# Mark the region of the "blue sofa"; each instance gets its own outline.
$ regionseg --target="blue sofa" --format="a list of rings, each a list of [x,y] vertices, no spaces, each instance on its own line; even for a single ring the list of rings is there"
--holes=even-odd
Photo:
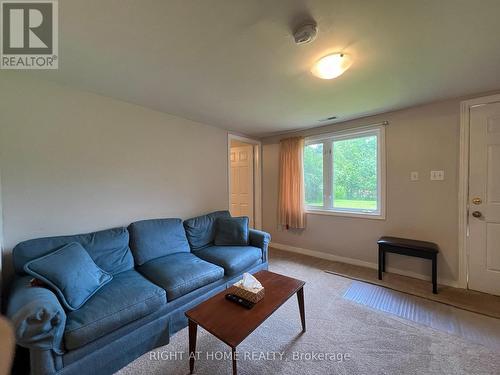
[[[238,281],[244,272],[254,273],[268,267],[267,251],[270,237],[267,233],[250,229],[248,246],[214,246],[215,222],[218,217],[230,217],[229,211],[219,211],[184,221],[180,219],[156,219],[134,222],[127,228],[117,228],[86,234],[35,239],[20,243],[12,250],[16,276],[9,295],[7,314],[14,324],[18,345],[29,349],[31,374],[111,374],[139,356],[154,348],[167,344],[170,336],[187,325],[184,312]],[[82,307],[74,311],[65,310],[51,289],[30,286],[31,277],[22,271],[25,263],[72,242],[80,243],[99,267],[113,275],[113,279],[94,294]],[[67,264],[67,272],[72,272],[71,264]]]

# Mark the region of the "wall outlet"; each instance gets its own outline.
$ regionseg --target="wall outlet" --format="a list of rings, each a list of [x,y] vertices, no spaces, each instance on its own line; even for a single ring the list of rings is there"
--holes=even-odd
[[[410,181],[418,181],[419,179],[419,173],[416,171],[412,171],[410,174]]]
[[[432,170],[430,173],[430,180],[436,181],[440,181],[444,180],[444,171],[442,170]]]

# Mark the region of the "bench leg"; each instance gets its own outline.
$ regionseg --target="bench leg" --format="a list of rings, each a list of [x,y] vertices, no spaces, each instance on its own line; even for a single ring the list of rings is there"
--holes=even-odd
[[[379,246],[378,268],[378,279],[381,280],[382,280],[382,274],[383,270],[385,267],[384,263],[385,259],[385,253]]]
[[[432,259],[432,275],[433,293],[436,294],[437,294],[437,257],[435,254]]]

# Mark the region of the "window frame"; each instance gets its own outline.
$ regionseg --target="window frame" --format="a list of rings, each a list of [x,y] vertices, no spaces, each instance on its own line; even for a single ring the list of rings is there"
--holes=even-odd
[[[304,207],[307,214],[314,214],[338,216],[371,219],[379,219],[384,220],[386,211],[386,161],[385,138],[385,125],[377,125],[360,128],[348,129],[330,133],[310,136],[306,138],[304,147],[314,144],[323,143],[323,207],[313,206],[307,206],[304,195]],[[378,210],[347,209],[333,207],[334,198],[333,195],[333,163],[332,146],[335,141],[352,139],[373,135],[377,136],[377,196]],[[305,195],[305,183],[304,185],[304,193]]]

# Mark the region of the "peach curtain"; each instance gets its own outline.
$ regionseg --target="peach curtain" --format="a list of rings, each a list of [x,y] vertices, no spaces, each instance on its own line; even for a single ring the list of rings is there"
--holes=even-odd
[[[286,228],[301,229],[305,228],[304,197],[303,168],[303,161],[304,137],[294,137],[291,138],[280,140],[279,189],[278,216],[278,224]]]

